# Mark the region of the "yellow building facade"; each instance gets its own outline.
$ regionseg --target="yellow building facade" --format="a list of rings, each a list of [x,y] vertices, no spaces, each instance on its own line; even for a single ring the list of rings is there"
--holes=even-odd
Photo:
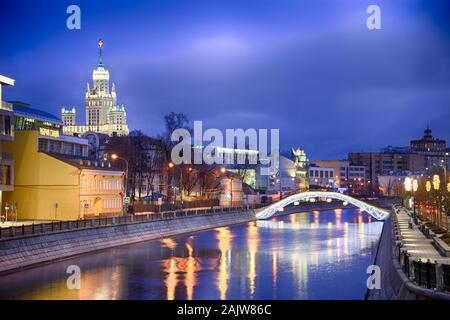
[[[123,172],[112,168],[109,162],[93,161],[83,158],[69,155],[48,153],[39,151],[39,142],[40,132],[33,130],[28,131],[15,131],[15,142],[4,142],[4,149],[13,154],[15,161],[14,191],[8,194],[6,201],[17,204],[17,214],[19,220],[72,220],[102,216],[122,215]]]

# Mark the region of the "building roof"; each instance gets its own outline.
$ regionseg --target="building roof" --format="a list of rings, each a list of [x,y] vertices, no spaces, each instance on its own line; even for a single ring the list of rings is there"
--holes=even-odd
[[[101,161],[93,159],[88,157],[84,157],[69,155],[45,152],[45,154],[71,165],[80,169],[84,169],[99,170],[110,171],[123,172],[123,170],[117,167],[112,165],[110,161]]]
[[[13,101],[10,102],[13,106],[14,115],[17,116],[25,117],[45,122],[50,122],[54,124],[63,125],[63,123],[60,118],[54,115],[39,109],[32,108],[28,105],[24,103]]]
[[[14,86],[15,80],[5,76],[1,75],[0,76],[0,85],[5,85]]]

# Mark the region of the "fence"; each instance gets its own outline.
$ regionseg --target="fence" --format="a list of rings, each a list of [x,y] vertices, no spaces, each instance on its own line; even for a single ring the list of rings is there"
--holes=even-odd
[[[402,244],[400,232],[396,215],[393,215],[393,227],[394,235],[396,238],[396,246],[395,255],[398,260],[401,267],[406,276],[417,285],[429,289],[450,292],[450,264],[442,263],[428,259],[424,260],[421,258],[412,256],[408,251],[402,248]],[[425,231],[425,237],[427,234]]]
[[[197,210],[171,211],[147,214],[110,217],[87,219],[82,220],[60,221],[25,225],[24,223],[20,226],[13,226],[5,228],[0,228],[0,239],[8,239],[17,237],[34,236],[59,232],[109,226],[148,222],[166,220],[196,216],[203,216],[215,214],[236,212],[253,209],[260,207],[259,205],[254,205],[252,206],[225,208],[218,208]]]
[[[397,256],[401,267],[408,278],[419,286],[429,289],[433,289],[450,292],[450,264],[442,264],[435,261],[430,261],[430,258],[424,261],[420,258],[411,256],[407,251],[402,250],[400,246],[398,246],[398,252]]]
[[[219,206],[219,199],[209,199],[211,200],[206,200],[186,201],[182,203],[179,200],[174,203],[165,203],[160,205],[153,203],[134,203],[132,207],[132,211],[136,213],[145,212],[153,212],[170,211],[178,209],[187,209],[204,207],[209,208]]]

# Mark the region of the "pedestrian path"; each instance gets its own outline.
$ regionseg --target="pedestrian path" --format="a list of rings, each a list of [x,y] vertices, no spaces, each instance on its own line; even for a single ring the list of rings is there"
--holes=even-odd
[[[396,215],[397,223],[403,244],[402,248],[406,250],[411,256],[422,259],[422,261],[430,260],[444,263],[450,263],[450,258],[442,256],[436,248],[434,247],[432,239],[428,239],[418,228],[413,222],[407,210],[403,207],[399,207],[394,213]]]
[[[19,227],[23,225],[27,226],[28,225],[34,224],[47,223],[52,222],[50,221],[46,221],[32,220],[29,220],[25,221],[14,221],[0,222],[0,228]]]

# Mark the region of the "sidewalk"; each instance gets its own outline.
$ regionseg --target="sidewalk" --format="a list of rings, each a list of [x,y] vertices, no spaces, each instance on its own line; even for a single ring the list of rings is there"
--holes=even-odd
[[[423,262],[429,259],[432,261],[450,263],[450,258],[442,256],[437,249],[433,246],[433,240],[426,238],[423,234],[417,227],[413,222],[412,225],[412,230],[409,226],[410,221],[411,223],[411,218],[408,214],[406,208],[400,207],[398,213],[395,213],[398,221],[399,230],[404,244],[402,248],[406,249],[408,253],[417,258],[421,258]]]
[[[24,225],[26,226],[35,223],[33,224],[48,223],[52,221],[45,221],[33,220],[29,220],[27,221],[16,221],[18,222],[13,221],[3,222],[5,223],[0,222],[0,228],[18,227]]]

